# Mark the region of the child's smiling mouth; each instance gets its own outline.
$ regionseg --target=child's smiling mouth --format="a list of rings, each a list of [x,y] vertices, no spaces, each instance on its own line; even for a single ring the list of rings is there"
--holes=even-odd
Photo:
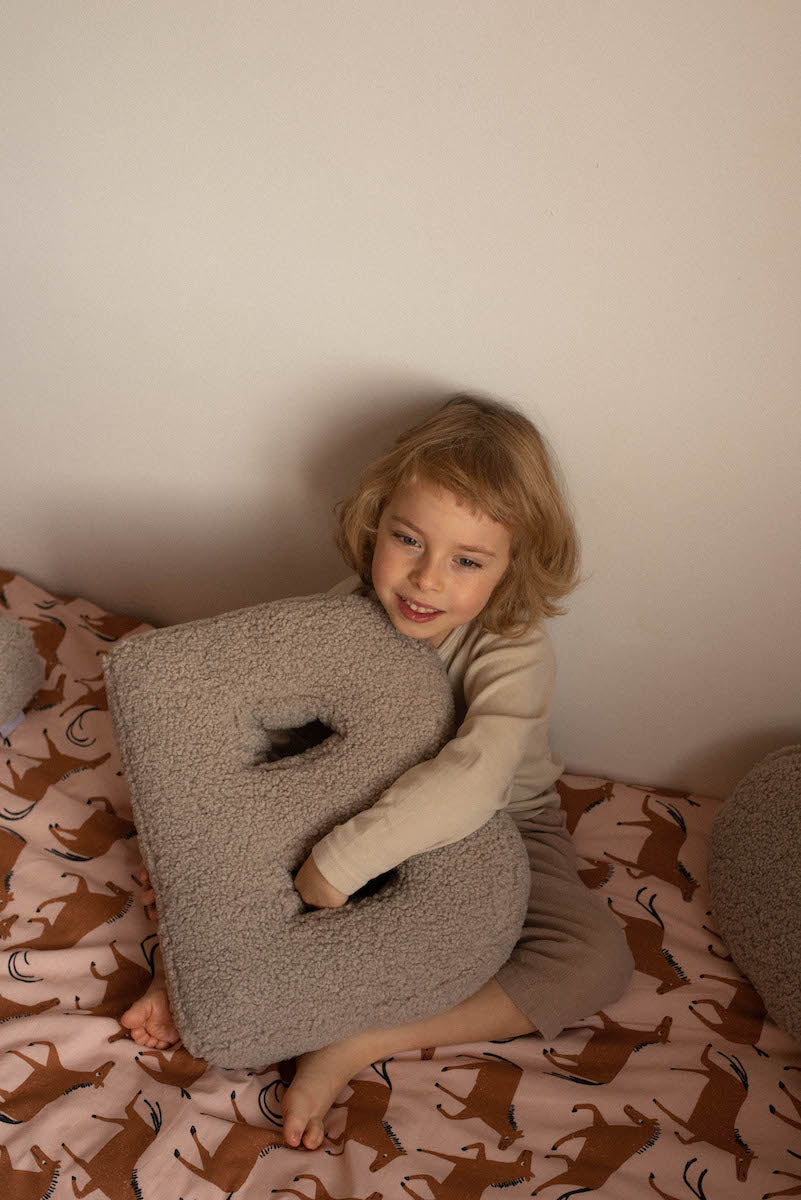
[[[402,615],[407,619],[419,622],[424,622],[432,619],[441,614],[442,610],[434,609],[429,607],[416,604],[416,602],[407,600],[404,596],[397,594],[397,598],[399,602]]]

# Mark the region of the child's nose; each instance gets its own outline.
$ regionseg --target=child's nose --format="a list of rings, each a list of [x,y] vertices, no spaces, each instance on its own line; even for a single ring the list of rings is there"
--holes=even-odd
[[[410,574],[410,579],[415,587],[424,592],[437,592],[441,590],[441,576],[439,568],[430,560],[418,560]]]

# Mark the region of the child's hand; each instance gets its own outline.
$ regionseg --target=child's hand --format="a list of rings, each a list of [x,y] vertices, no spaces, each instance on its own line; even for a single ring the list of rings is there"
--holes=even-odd
[[[156,896],[146,867],[142,864],[132,875],[144,889],[141,898],[142,899],[146,914],[150,920],[158,922],[158,918],[156,906]]]
[[[317,867],[310,853],[294,878],[294,885],[304,902],[311,907],[323,907],[338,908],[344,906],[348,899],[348,895],[342,893],[329,884]]]

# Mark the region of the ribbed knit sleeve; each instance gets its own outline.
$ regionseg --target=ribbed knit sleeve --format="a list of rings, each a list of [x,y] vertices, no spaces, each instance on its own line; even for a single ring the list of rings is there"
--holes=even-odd
[[[524,756],[532,757],[541,742],[543,760],[547,760],[547,726],[555,680],[555,656],[544,630],[537,628],[515,641],[477,630],[471,642],[470,657],[462,680],[466,712],[456,734],[435,757],[408,770],[371,807],[335,828],[313,848],[312,855],[318,868],[332,886],[350,896],[368,881],[414,855],[461,840],[482,826],[499,809],[507,805],[513,780]]]

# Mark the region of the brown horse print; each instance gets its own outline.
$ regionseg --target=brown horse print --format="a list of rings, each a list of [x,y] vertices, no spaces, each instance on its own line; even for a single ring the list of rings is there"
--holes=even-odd
[[[27,843],[26,839],[16,830],[0,826],[0,912],[10,903],[14,900],[14,893],[10,890],[11,876],[19,858]],[[3,932],[0,936],[6,937],[7,933]]]
[[[684,790],[664,787],[655,787],[632,783],[625,785],[633,791],[649,794],[668,799],[681,799],[692,803],[696,807],[700,806],[695,802],[691,800],[690,793]]]
[[[706,1194],[703,1187],[703,1181],[708,1172],[708,1167],[701,1170],[698,1176],[697,1186],[693,1185],[689,1178],[690,1168],[698,1161],[695,1157],[688,1161],[685,1165],[682,1177],[686,1187],[698,1200],[707,1200]],[[649,1176],[648,1181],[651,1189],[664,1200],[686,1200],[685,1197],[677,1197],[664,1191],[658,1187],[655,1181],[656,1175],[652,1172]]]
[[[514,1161],[488,1159],[483,1143],[471,1143],[462,1147],[463,1152],[477,1150],[476,1158],[467,1158],[447,1154],[421,1147],[418,1152],[429,1154],[453,1165],[453,1170],[442,1181],[427,1172],[405,1176],[401,1183],[404,1192],[414,1200],[428,1200],[409,1185],[411,1181],[424,1181],[435,1200],[482,1200],[488,1188],[503,1188],[530,1181],[534,1178],[531,1172],[532,1151],[524,1149]]]
[[[67,672],[63,671],[58,676],[52,687],[40,689],[31,701],[26,710],[41,712],[53,707],[63,702]]]
[[[30,1005],[26,1005],[10,999],[0,994],[0,1024],[6,1021],[23,1017],[29,1017],[59,1007],[60,1001],[57,996],[51,997]],[[11,963],[9,965],[10,973],[12,973]],[[1,1190],[0,1195],[4,1195]],[[10,1049],[6,1052],[11,1053]]]
[[[93,979],[105,984],[105,991],[100,999],[91,1004],[81,1005],[80,997],[75,997],[75,1012],[89,1013],[94,1016],[106,1016],[118,1019],[130,1005],[132,996],[143,994],[153,979],[152,972],[126,956],[119,948],[115,937],[101,953],[108,948],[114,961],[114,967],[106,974],[101,971],[93,959],[89,965],[89,973]],[[129,1034],[127,1027],[120,1025],[121,1035],[127,1038]]]
[[[663,944],[665,926],[654,905],[656,893],[652,894],[647,904],[642,903],[641,897],[647,889],[639,888],[634,901],[654,917],[654,921],[630,915],[614,907],[611,897],[606,899],[609,909],[623,922],[625,935],[637,970],[659,982],[656,994],[661,995],[688,985],[689,981],[686,974]]]
[[[44,756],[19,755],[34,762],[35,766],[18,773],[9,759],[6,763],[11,777],[12,786],[0,782],[0,788],[14,796],[25,799],[28,803],[24,809],[13,813],[3,812],[4,819],[16,819],[27,814],[44,796],[51,785],[62,781],[71,774],[96,768],[111,758],[109,750],[93,759],[67,754],[58,749],[45,728],[42,732],[45,740],[46,752]]]
[[[259,1159],[268,1153],[286,1147],[282,1135],[263,1126],[249,1125],[236,1104],[236,1091],[231,1091],[230,1098],[235,1120],[228,1124],[228,1131],[213,1151],[208,1150],[200,1140],[195,1125],[190,1126],[189,1132],[200,1158],[200,1166],[183,1155],[177,1148],[174,1152],[175,1158],[193,1175],[215,1185],[223,1194],[232,1195],[242,1188]]]
[[[614,791],[614,785],[613,781],[607,781],[598,787],[590,788],[573,788],[560,779],[554,785],[560,799],[562,808],[566,814],[566,827],[569,833],[573,835],[582,817],[588,813],[597,806],[611,799]]]
[[[101,711],[108,711],[108,706],[104,672],[102,672],[98,675],[87,679],[79,678],[75,681],[84,685],[83,693],[63,710],[60,715],[64,716],[74,708],[84,707]]]
[[[142,1049],[136,1055],[134,1060],[139,1068],[155,1082],[177,1088],[183,1099],[191,1099],[191,1090],[197,1082],[208,1070],[208,1062],[190,1054],[182,1044],[171,1050]],[[155,1066],[145,1062],[145,1058],[155,1059]]]
[[[697,1068],[671,1067],[672,1071],[701,1075],[707,1080],[689,1116],[685,1119],[673,1113],[654,1097],[653,1103],[672,1120],[689,1131],[690,1136],[684,1137],[679,1131],[674,1131],[679,1141],[686,1145],[699,1141],[708,1143],[734,1156],[737,1180],[744,1182],[755,1155],[745,1142],[735,1124],[739,1112],[746,1098],[748,1090],[748,1076],[740,1061],[719,1051],[731,1068],[727,1069],[714,1062],[711,1057],[712,1045],[708,1042],[701,1056],[702,1066]]]
[[[580,1138],[584,1141],[575,1157],[562,1153],[547,1153],[545,1158],[563,1158],[567,1164],[567,1169],[535,1188],[531,1195],[537,1195],[545,1189],[556,1185],[572,1187],[573,1191],[563,1194],[571,1195],[577,1192],[594,1190],[604,1185],[632,1156],[640,1154],[654,1145],[660,1134],[658,1120],[647,1117],[628,1103],[622,1109],[631,1124],[614,1124],[607,1122],[595,1104],[583,1103],[572,1107],[573,1114],[583,1109],[593,1114],[592,1124],[567,1134],[552,1145],[552,1151],[573,1140]]]
[[[632,879],[639,879],[649,876],[660,879],[678,889],[685,901],[690,901],[699,885],[679,860],[678,855],[687,835],[686,823],[682,815],[675,806],[656,801],[668,812],[668,819],[647,805],[651,794],[646,794],[641,807],[646,819],[642,821],[618,821],[616,825],[646,828],[649,832],[642,845],[636,862],[621,858],[607,851],[605,856],[613,862],[625,866]]]
[[[93,807],[86,820],[79,826],[67,827],[55,822],[47,826],[53,836],[65,849],[67,853],[48,847],[48,853],[73,861],[86,861],[104,856],[116,842],[130,840],[136,835],[136,827],[131,819],[119,817],[106,796],[99,795],[88,797],[84,804]]]
[[[698,980],[706,979],[731,986],[734,990],[727,1007],[711,997],[690,1001],[689,1011],[701,1022],[720,1037],[734,1044],[751,1046],[759,1055],[766,1055],[756,1044],[761,1036],[766,1012],[763,1002],[751,983],[743,977],[737,978],[701,973]],[[703,1005],[710,1007],[720,1020],[714,1021],[696,1011]]]
[[[297,1197],[301,1200],[383,1200],[383,1193],[376,1191],[372,1191],[369,1196],[361,1197],[351,1196],[347,1197],[333,1196],[319,1177],[311,1174],[301,1173],[294,1177],[293,1182],[308,1180],[314,1183],[314,1191],[310,1196],[308,1193],[289,1188],[273,1189],[271,1194],[275,1196],[292,1196]]]
[[[44,1064],[17,1049],[9,1049],[7,1053],[15,1055],[32,1068],[31,1072],[13,1089],[0,1088],[0,1122],[10,1124],[29,1121],[48,1105],[78,1087],[90,1086],[96,1089],[104,1086],[105,1078],[115,1065],[112,1060],[108,1060],[96,1067],[88,1070],[72,1070],[62,1065],[55,1043],[47,1041],[33,1041],[28,1046],[45,1046],[49,1050]]]
[[[583,860],[590,865],[577,871],[579,878],[589,890],[596,890],[606,885],[613,876],[615,869],[613,865],[603,859],[589,858]]]
[[[799,1119],[795,1119],[787,1116],[779,1112],[772,1103],[769,1107],[770,1113],[792,1128],[801,1131],[801,1095],[797,1096],[791,1092],[784,1081],[780,1080],[778,1084],[779,1089],[785,1094],[793,1107]],[[790,1070],[801,1071],[801,1067],[793,1066],[785,1066],[783,1070]]]
[[[468,1061],[443,1067],[441,1072],[460,1071],[474,1072],[475,1076],[472,1088],[466,1097],[462,1097],[439,1082],[434,1085],[463,1106],[457,1113],[447,1112],[442,1104],[435,1106],[442,1116],[451,1121],[480,1119],[498,1135],[497,1150],[506,1150],[525,1134],[514,1124],[514,1099],[523,1075],[522,1067],[498,1055],[488,1054],[484,1057],[464,1055],[457,1056]]]
[[[30,1152],[37,1170],[17,1169],[13,1167],[8,1149],[4,1143],[0,1143],[0,1196],[13,1200],[41,1200],[54,1194],[60,1176],[60,1160],[48,1157],[37,1144],[30,1145]]]
[[[44,662],[46,678],[48,678],[55,667],[60,664],[59,649],[67,634],[67,629],[63,621],[56,617],[52,616],[31,617],[21,616],[20,621],[29,624],[37,652]]]
[[[64,905],[52,921],[49,917],[35,916],[28,919],[28,923],[41,923],[43,927],[39,937],[13,943],[11,949],[62,949],[74,946],[88,933],[123,916],[132,906],[132,892],[121,887],[112,880],[107,880],[105,886],[110,890],[111,894],[91,890],[84,876],[65,870],[60,878],[74,878],[79,881],[75,890],[43,900],[36,908],[37,913],[52,904]]]
[[[346,1123],[341,1134],[334,1137],[326,1135],[332,1146],[341,1148],[336,1154],[333,1149],[326,1152],[337,1157],[345,1153],[346,1148],[351,1142],[365,1147],[374,1152],[374,1156],[368,1167],[371,1173],[382,1169],[398,1158],[407,1154],[386,1115],[392,1093],[384,1064],[382,1073],[387,1082],[381,1083],[375,1080],[354,1079],[349,1083],[352,1090],[350,1097],[345,1101],[333,1104],[331,1109],[346,1108]]]
[[[602,1021],[600,1026],[584,1026],[592,1030],[591,1036],[577,1055],[551,1049],[543,1051],[544,1057],[559,1070],[548,1074],[577,1083],[596,1086],[611,1082],[625,1066],[632,1055],[648,1045],[666,1044],[672,1024],[672,1018],[666,1015],[654,1029],[628,1028],[616,1022],[601,1010],[595,1015]]]
[[[139,1116],[134,1106],[142,1091],[138,1091],[124,1109],[125,1116],[108,1116],[92,1113],[92,1119],[121,1127],[90,1159],[83,1159],[62,1142],[62,1148],[88,1176],[88,1181],[83,1188],[79,1188],[76,1176],[72,1177],[73,1194],[80,1199],[99,1190],[110,1200],[130,1200],[131,1196],[142,1196],[135,1165],[155,1139],[161,1127],[161,1115],[146,1100],[150,1113],[150,1123]]]
[[[137,618],[131,618],[123,615],[105,613],[94,617],[83,612],[80,619],[85,623],[77,627],[90,631],[105,642],[115,642],[131,633],[144,623]]]

